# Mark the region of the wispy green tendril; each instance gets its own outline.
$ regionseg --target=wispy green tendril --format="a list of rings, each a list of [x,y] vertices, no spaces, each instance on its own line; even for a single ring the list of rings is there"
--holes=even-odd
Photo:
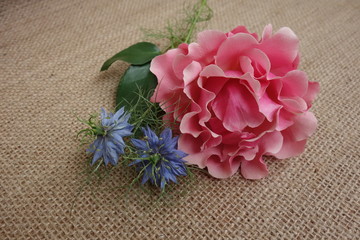
[[[185,7],[185,15],[184,19],[168,23],[164,31],[159,31],[148,29],[143,29],[144,34],[146,38],[150,39],[165,40],[169,40],[169,46],[165,48],[164,52],[172,48],[175,48],[182,43],[190,43],[192,39],[194,33],[197,27],[198,23],[205,22],[211,19],[213,14],[212,10],[208,5],[206,0],[201,0],[192,7]]]

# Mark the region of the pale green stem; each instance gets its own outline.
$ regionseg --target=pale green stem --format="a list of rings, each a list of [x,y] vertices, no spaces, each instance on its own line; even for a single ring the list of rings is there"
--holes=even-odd
[[[201,4],[197,12],[196,11],[196,15],[194,21],[192,22],[190,27],[189,30],[188,34],[185,40],[185,43],[189,43],[190,40],[193,34],[193,32],[195,29],[196,25],[201,13],[202,8],[207,5],[207,0],[202,0]]]
[[[94,174],[98,169],[102,163],[103,161],[104,160],[100,160],[98,164],[94,170],[93,171]]]

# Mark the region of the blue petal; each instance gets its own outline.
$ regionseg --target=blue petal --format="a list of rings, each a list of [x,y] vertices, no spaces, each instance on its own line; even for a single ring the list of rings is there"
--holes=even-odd
[[[102,126],[110,126],[111,124],[111,112],[109,115],[104,108],[101,108],[101,122]]]
[[[93,153],[95,152],[97,148],[102,148],[103,146],[102,147],[102,142],[101,142],[103,138],[101,137],[97,137],[95,141],[91,144],[90,145],[88,149],[85,150],[89,153]]]
[[[101,108],[101,114],[100,112],[101,119],[105,119],[107,117],[107,113],[105,109],[102,107]]]
[[[182,175],[180,176],[185,176],[187,175],[187,171],[185,166],[183,165],[177,165],[179,166],[174,166],[172,169],[174,173],[175,174],[179,176]]]
[[[141,140],[137,139],[131,139],[132,143],[139,151],[138,153],[144,155],[141,151],[146,151],[145,157],[148,157],[148,154],[153,153],[159,153],[168,161],[162,161],[158,162],[159,171],[153,171],[155,166],[149,165],[144,170],[144,168],[149,162],[147,159],[140,162],[138,159],[129,165],[137,165],[137,171],[144,171],[143,182],[149,181],[159,187],[163,189],[167,183],[171,181],[177,183],[176,176],[187,176],[187,170],[185,164],[185,162],[182,158],[187,156],[187,154],[179,150],[177,150],[178,136],[173,138],[172,135],[171,129],[167,128],[160,133],[160,140],[157,135],[148,126],[141,129],[146,137],[146,141]]]
[[[120,108],[112,117],[112,121],[114,122],[118,120],[119,120],[119,119],[124,113],[124,107]]]
[[[142,181],[141,183],[144,184],[149,180],[149,175],[145,173],[143,176]]]
[[[178,156],[178,158],[183,158],[187,156],[188,156],[188,154],[180,150],[174,150],[176,151],[172,152]]]
[[[148,151],[148,147],[145,141],[137,139],[131,139],[132,144],[138,149],[146,151],[147,149]]]
[[[92,160],[92,165],[100,158],[103,156],[103,150],[99,149],[96,149],[95,153]]]
[[[171,153],[172,154],[166,154],[162,156],[167,160],[171,162],[180,162],[178,161],[182,159],[179,159],[176,155]]]
[[[104,140],[104,138],[100,137],[98,137],[90,147],[91,148],[92,148],[91,152],[94,153],[93,159],[92,160],[92,164],[94,164],[97,160],[103,156]]]
[[[107,165],[111,162],[109,156],[105,154],[103,156],[104,164]]]
[[[161,181],[160,188],[163,189],[164,189],[166,182],[164,178],[162,178]]]
[[[129,113],[125,113],[125,114],[120,117],[122,118],[119,118],[119,121],[122,122],[126,122],[127,123],[131,116],[131,114]]]
[[[172,181],[176,181],[176,179],[174,175],[175,174],[172,174],[171,170],[166,169],[164,172],[164,176],[167,181],[172,180]]]
[[[170,149],[176,149],[178,141],[178,137],[178,136],[171,139],[169,139],[166,146]]]
[[[116,158],[110,157],[108,157],[108,162],[110,162],[113,166],[117,165],[119,156],[118,157],[118,154]]]
[[[159,140],[157,135],[147,126],[146,130],[145,128],[142,129],[144,133],[144,135],[146,135],[147,136],[150,147],[150,148],[154,149],[158,147],[159,143]]]
[[[169,139],[164,142],[162,148],[160,150],[161,153],[164,154],[168,154],[176,150],[177,142],[177,138],[172,138],[174,139]]]
[[[116,145],[111,141],[107,140],[105,140],[105,157],[114,165],[116,165],[118,161],[119,155],[117,151]]]
[[[165,141],[166,141],[172,138],[172,132],[170,128],[165,128],[167,129],[164,129],[160,135],[161,138]]]
[[[122,132],[120,133],[124,136],[127,136],[132,135],[133,126],[131,124],[124,122],[120,122],[122,123],[118,123],[112,127],[111,131]]]
[[[129,166],[135,165],[143,161],[142,159],[137,159],[135,160],[128,165]]]
[[[171,175],[171,179],[170,177],[171,181],[172,181],[177,184],[177,180],[175,176],[173,175]]]
[[[116,145],[125,146],[125,142],[123,140],[122,136],[118,134],[112,134],[111,138],[110,138],[112,142],[114,142]]]

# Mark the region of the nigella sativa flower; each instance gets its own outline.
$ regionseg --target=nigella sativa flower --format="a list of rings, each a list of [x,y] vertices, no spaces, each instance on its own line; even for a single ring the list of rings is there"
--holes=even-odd
[[[130,118],[130,114],[126,113],[123,107],[115,113],[107,113],[105,109],[101,107],[101,119],[99,125],[92,126],[94,133],[97,137],[95,141],[92,143],[87,151],[94,154],[92,161],[93,165],[98,159],[102,158],[106,166],[109,162],[110,163],[115,166],[118,162],[119,156],[124,153],[125,143],[123,137],[132,135],[133,126],[127,122]]]
[[[131,139],[132,143],[136,147],[139,158],[129,164],[132,165],[136,165],[138,171],[143,174],[142,183],[143,184],[148,181],[164,190],[166,184],[170,181],[177,183],[176,176],[187,176],[186,162],[182,159],[187,156],[187,154],[177,149],[178,137],[172,137],[171,129],[167,128],[161,133],[159,138],[149,127],[141,129],[145,135],[144,140],[135,139]]]

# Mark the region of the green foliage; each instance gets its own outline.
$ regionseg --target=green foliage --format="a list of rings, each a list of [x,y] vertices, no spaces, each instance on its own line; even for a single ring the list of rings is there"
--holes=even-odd
[[[153,92],[154,91],[148,91],[143,88],[139,87],[135,93],[137,101],[132,104],[130,109],[131,117],[129,121],[134,127],[133,131],[134,133],[134,137],[137,138],[142,135],[141,128],[148,126],[152,129],[158,133],[164,129],[165,125],[161,118],[164,114],[164,113],[158,103],[151,102],[149,99]]]
[[[153,58],[161,53],[160,49],[155,45],[153,43],[145,42],[139,42],[123,50],[116,54],[105,62],[101,68],[101,71],[107,70],[115,61],[120,60],[127,62],[134,65],[142,65],[152,60]]]
[[[168,23],[164,31],[159,31],[148,29],[143,29],[144,34],[146,38],[155,39],[164,39],[169,41],[169,46],[164,50],[166,51],[169,49],[178,47],[182,43],[190,43],[192,39],[193,35],[196,30],[197,24],[208,21],[212,18],[213,13],[211,9],[207,4],[207,0],[201,0],[192,7],[187,7],[185,10],[185,15],[184,19]]]
[[[98,122],[98,114],[93,114],[87,119],[89,120],[80,119],[78,116],[77,118],[80,122],[87,125],[88,127],[79,131],[77,134],[77,137],[80,141],[82,146],[90,143],[95,139],[98,132],[100,130],[98,126],[99,126]]]
[[[117,89],[116,98],[116,102],[117,110],[124,105],[126,110],[130,110],[134,104],[143,99],[140,97],[145,95],[139,95],[139,90],[140,88],[142,93],[147,94],[155,89],[157,82],[156,76],[150,72],[149,67],[150,69],[150,63],[145,63],[147,64],[136,66],[138,65],[133,65],[129,66],[129,67],[121,78]]]

